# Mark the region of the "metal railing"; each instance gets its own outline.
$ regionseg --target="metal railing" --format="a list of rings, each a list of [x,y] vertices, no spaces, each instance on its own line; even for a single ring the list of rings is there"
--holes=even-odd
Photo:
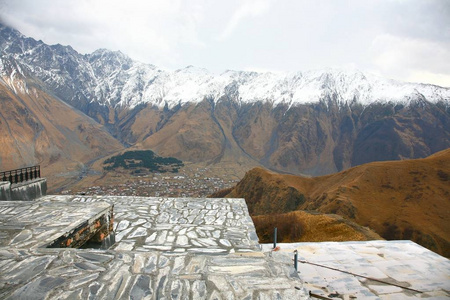
[[[40,170],[40,165],[36,165],[36,166],[29,167],[13,170],[8,171],[0,172],[0,181],[8,181],[12,184],[16,183],[20,183],[26,181],[35,179],[41,177]]]

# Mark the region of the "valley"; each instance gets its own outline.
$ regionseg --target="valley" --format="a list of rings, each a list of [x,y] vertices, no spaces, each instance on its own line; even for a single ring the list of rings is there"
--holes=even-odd
[[[353,69],[329,69],[277,74],[226,70],[221,74],[214,74],[204,69],[191,66],[173,71],[162,70],[156,66],[135,61],[119,51],[100,49],[84,56],[69,46],[45,44],[4,25],[0,25],[0,48],[2,52],[0,65],[1,85],[7,98],[18,97],[24,101],[15,122],[5,117],[1,124],[5,138],[5,151],[0,152],[1,168],[7,168],[12,156],[14,167],[42,162],[52,170],[49,174],[68,173],[85,168],[91,161],[103,156],[125,150],[151,150],[159,155],[205,166],[231,166],[246,171],[257,166],[283,173],[314,176],[327,175],[369,162],[422,158],[450,147],[450,89],[433,85],[409,83],[383,78]],[[74,125],[62,131],[59,125],[30,128],[37,140],[48,134],[64,138],[68,150],[63,153],[50,149],[34,154],[38,146],[26,142],[20,147],[12,147],[14,141],[19,141],[22,124],[32,121],[26,113],[28,109],[36,118],[53,122],[57,119]],[[42,106],[43,96],[37,99],[36,95],[47,95],[53,99],[40,110],[30,110],[32,105]],[[62,148],[54,138],[51,143],[58,149]],[[85,146],[79,147],[78,138],[82,138]],[[97,129],[83,128],[90,124]]]
[[[240,178],[235,175],[233,170],[227,171],[223,169],[212,168],[193,164],[188,164],[175,173],[152,173],[144,175],[138,174],[130,174],[130,170],[117,170],[113,172],[110,171],[102,173],[98,172],[84,177],[76,183],[62,187],[49,189],[51,193],[64,194],[105,195],[132,196],[155,197],[205,197],[217,191],[234,186],[238,182]]]

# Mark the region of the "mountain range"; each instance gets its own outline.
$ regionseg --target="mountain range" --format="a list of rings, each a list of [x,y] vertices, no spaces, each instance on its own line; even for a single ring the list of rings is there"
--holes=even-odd
[[[57,173],[81,170],[91,162],[129,147],[137,149],[150,149],[161,155],[197,163],[234,166],[243,170],[256,166],[287,173],[313,175],[326,175],[368,162],[424,157],[450,147],[450,89],[433,85],[400,82],[353,70],[332,69],[291,73],[267,73],[228,71],[218,75],[203,69],[190,66],[176,71],[167,71],[152,65],[135,61],[120,52],[101,49],[89,54],[81,54],[69,46],[49,45],[25,36],[8,26],[0,25],[0,71],[2,148],[0,152],[0,168],[14,168],[39,162]]]

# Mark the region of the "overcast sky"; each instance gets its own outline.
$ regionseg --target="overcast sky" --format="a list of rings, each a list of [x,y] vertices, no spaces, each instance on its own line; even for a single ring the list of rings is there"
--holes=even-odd
[[[166,69],[173,70],[190,65],[206,68],[217,73],[227,70],[284,71],[301,71],[331,67],[348,67],[371,72],[387,77],[407,81],[430,83],[450,87],[450,0],[225,0],[59,0],[0,0],[0,15],[1,21],[17,29],[27,36],[42,40],[46,43],[69,45],[81,53],[89,53],[99,48],[121,51],[134,59]]]

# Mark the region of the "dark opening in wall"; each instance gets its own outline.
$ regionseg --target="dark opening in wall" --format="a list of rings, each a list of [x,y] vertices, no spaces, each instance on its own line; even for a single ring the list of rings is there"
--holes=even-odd
[[[74,229],[60,237],[47,246],[47,248],[82,248],[107,249],[115,243],[115,235],[113,229],[113,211],[110,210],[109,214],[104,214],[100,216],[93,221],[85,221]]]

